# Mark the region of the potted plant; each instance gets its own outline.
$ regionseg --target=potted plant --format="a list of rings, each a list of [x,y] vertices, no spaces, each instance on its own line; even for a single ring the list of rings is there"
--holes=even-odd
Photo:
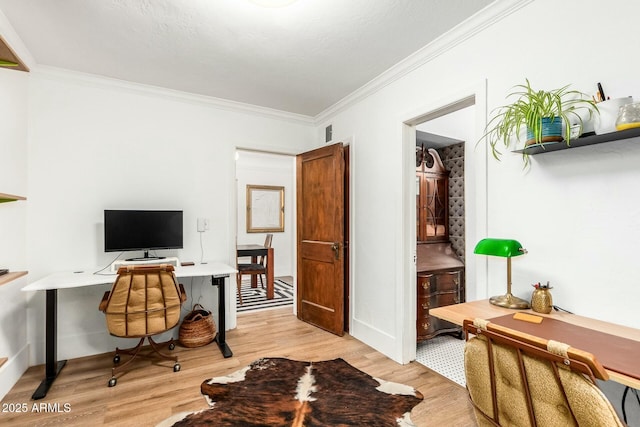
[[[526,84],[514,86],[514,90],[508,94],[506,98],[517,97],[514,102],[497,108],[495,116],[488,122],[484,138],[488,140],[494,157],[499,160],[502,153],[496,148],[500,142],[508,149],[511,145],[513,140],[519,141],[522,130],[526,129],[527,135],[525,146],[547,142],[564,140],[569,145],[571,138],[571,127],[576,124],[579,128],[578,135],[582,132],[583,122],[583,117],[580,113],[587,113],[590,118],[593,113],[598,111],[595,101],[588,98],[586,94],[576,90],[569,90],[569,85],[549,91],[535,90],[531,87],[530,82],[526,78]],[[528,157],[525,151],[524,156],[525,163],[528,164]]]

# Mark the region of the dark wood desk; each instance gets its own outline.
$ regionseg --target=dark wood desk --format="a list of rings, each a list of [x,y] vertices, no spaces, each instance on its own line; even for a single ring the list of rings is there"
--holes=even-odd
[[[637,341],[640,348],[640,329],[633,328],[572,314],[561,312],[553,312],[549,314],[536,313],[531,310],[513,310],[497,306],[490,304],[488,300],[480,300],[461,304],[455,304],[436,308],[431,310],[432,315],[456,324],[462,325],[465,318],[473,319],[475,318],[490,319],[518,312],[523,312],[539,316],[552,318],[578,326],[636,341]],[[603,362],[603,365],[611,380],[637,389],[640,388],[640,380],[609,369]],[[596,351],[593,353],[597,357]]]
[[[257,244],[247,244],[243,245],[237,245],[237,258],[250,256],[252,260],[251,263],[257,263],[257,256],[266,256],[267,295],[267,299],[274,299],[274,277],[273,254],[273,247],[267,248],[265,246]],[[251,281],[251,285],[253,288],[257,287],[257,277],[252,274]]]

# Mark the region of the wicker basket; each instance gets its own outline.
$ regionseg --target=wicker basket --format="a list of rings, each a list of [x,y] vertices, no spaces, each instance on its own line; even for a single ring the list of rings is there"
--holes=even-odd
[[[216,335],[216,326],[210,311],[205,310],[200,304],[195,304],[191,312],[185,316],[179,330],[179,342],[185,347],[193,348],[206,345],[213,341]]]

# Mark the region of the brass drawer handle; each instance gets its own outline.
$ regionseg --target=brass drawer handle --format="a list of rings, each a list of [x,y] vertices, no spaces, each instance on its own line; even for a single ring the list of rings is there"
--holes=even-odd
[[[425,302],[427,303],[422,303],[422,309],[427,310],[425,309],[429,309],[430,305],[429,306],[429,302]]]
[[[458,286],[460,282],[460,275],[458,271],[454,271],[446,273],[453,277],[452,282],[453,280],[454,285]]]
[[[426,282],[422,284],[422,286],[424,290],[428,290],[430,286],[430,283],[428,282]]]

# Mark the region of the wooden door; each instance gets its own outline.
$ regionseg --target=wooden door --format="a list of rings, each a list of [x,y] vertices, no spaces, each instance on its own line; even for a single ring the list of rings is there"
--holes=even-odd
[[[297,160],[297,247],[298,251],[297,268],[297,306],[299,319],[341,336],[344,332],[344,193],[344,151],[342,143],[338,143],[298,155]]]

